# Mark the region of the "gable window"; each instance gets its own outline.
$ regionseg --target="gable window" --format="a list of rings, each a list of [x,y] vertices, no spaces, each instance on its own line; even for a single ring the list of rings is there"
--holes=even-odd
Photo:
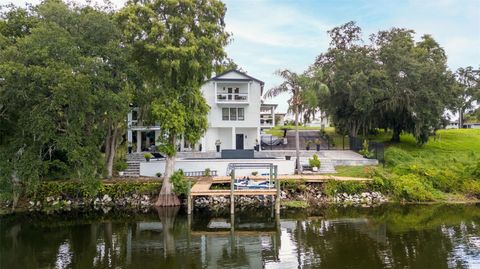
[[[231,121],[237,121],[237,120],[241,121],[245,120],[245,115],[244,108],[237,108],[233,107],[231,108],[222,108],[222,120],[226,121],[230,120]]]

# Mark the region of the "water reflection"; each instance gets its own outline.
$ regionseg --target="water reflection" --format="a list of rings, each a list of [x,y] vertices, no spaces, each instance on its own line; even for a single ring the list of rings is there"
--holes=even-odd
[[[113,213],[106,216],[77,213],[60,216],[39,217],[23,216],[2,218],[0,224],[0,268],[213,268],[480,268],[480,236],[479,232],[480,208],[475,205],[429,205],[425,206],[386,206],[372,209],[360,208],[324,208],[311,212],[299,211],[285,212],[281,219],[271,215],[270,211],[255,210],[238,214],[233,218],[226,213],[195,212],[194,218],[186,216],[179,208],[163,209],[142,215]]]

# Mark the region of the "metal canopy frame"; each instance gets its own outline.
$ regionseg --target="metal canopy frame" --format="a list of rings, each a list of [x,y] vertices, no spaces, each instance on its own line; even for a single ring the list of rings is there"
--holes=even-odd
[[[269,191],[273,179],[274,181],[276,190],[275,199],[275,210],[276,214],[280,214],[280,183],[277,177],[278,166],[271,163],[229,163],[227,167],[227,174],[231,176],[230,187],[230,207],[231,205],[230,212],[232,214],[234,214],[235,208],[234,202],[235,182],[235,170],[240,169],[248,169],[257,168],[269,169]],[[273,194],[272,197],[273,200]]]

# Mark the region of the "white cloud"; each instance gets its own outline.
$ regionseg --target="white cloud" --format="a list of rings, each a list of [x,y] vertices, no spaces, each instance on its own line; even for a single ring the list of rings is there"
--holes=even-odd
[[[307,15],[303,12],[289,5],[279,4],[275,2],[263,1],[243,1],[241,2],[227,2],[227,16],[226,20],[227,26],[227,30],[233,33],[233,38],[239,38],[253,43],[271,46],[303,48],[314,48],[325,39],[320,36],[331,26],[320,20]]]

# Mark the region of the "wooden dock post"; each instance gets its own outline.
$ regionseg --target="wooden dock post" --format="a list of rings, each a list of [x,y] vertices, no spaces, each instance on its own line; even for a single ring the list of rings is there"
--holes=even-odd
[[[234,214],[235,210],[234,199],[234,190],[235,184],[234,186],[235,180],[235,170],[233,169],[231,173],[231,180],[230,197],[230,203],[231,201],[230,208],[230,214]]]
[[[191,193],[191,182],[189,179],[188,183],[188,187],[187,200],[187,214],[190,215],[192,214],[193,201]]]
[[[274,175],[276,190],[275,208],[275,212],[278,216],[280,213],[280,182],[277,175],[278,167],[276,164],[274,167]]]

